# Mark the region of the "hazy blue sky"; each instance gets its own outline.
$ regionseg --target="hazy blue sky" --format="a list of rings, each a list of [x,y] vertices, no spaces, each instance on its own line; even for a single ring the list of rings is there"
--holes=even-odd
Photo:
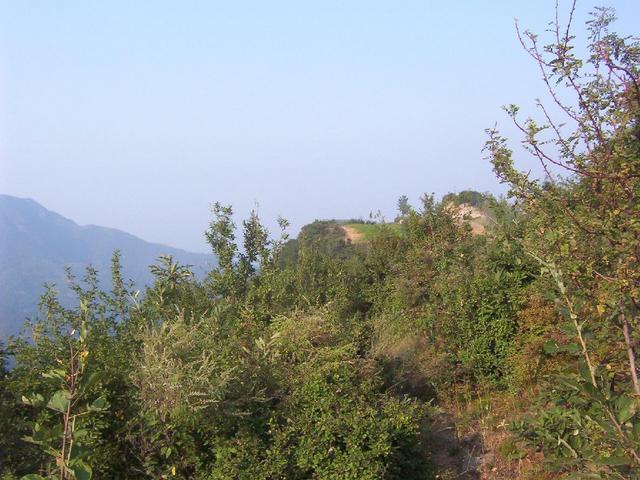
[[[0,192],[32,198],[82,224],[91,223],[124,229],[143,238],[194,250],[205,250],[203,231],[208,223],[210,202],[217,200],[233,204],[242,215],[259,201],[261,215],[269,221],[279,214],[291,219],[294,229],[316,218],[366,217],[371,210],[380,209],[391,218],[398,196],[406,193],[414,201],[424,192],[442,193],[468,188],[501,192],[481,151],[485,138],[484,129],[497,122],[512,134],[499,106],[514,102],[529,110],[533,99],[544,92],[537,71],[517,42],[513,22],[516,16],[524,26],[541,32],[553,13],[553,0],[365,1],[228,1],[224,2],[152,1],[0,1]],[[637,34],[640,0],[607,2],[618,10],[618,31]],[[578,34],[588,13],[595,3],[579,1]]]

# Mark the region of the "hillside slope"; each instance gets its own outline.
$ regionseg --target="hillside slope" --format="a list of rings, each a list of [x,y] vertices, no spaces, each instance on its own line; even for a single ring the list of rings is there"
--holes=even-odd
[[[150,243],[120,230],[96,226],[82,226],[54,212],[48,210],[33,200],[0,195],[0,338],[18,332],[25,318],[36,313],[38,300],[45,282],[55,283],[63,299],[68,297],[64,272],[66,266],[70,267],[74,274],[80,275],[89,264],[98,270],[101,283],[107,288],[110,283],[110,263],[113,252],[118,248],[121,252],[125,278],[133,280],[140,289],[152,279],[148,267],[162,254],[171,255],[180,263],[194,265],[195,274],[204,274],[215,262],[215,258],[211,255],[193,253],[159,244]]]

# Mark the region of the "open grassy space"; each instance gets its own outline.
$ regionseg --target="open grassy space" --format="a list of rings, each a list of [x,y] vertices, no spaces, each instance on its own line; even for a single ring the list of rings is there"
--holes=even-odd
[[[402,234],[402,229],[400,224],[393,223],[379,224],[350,223],[343,226],[354,231],[359,235],[357,241],[364,242],[370,241],[377,236],[384,232],[390,232],[398,234]]]

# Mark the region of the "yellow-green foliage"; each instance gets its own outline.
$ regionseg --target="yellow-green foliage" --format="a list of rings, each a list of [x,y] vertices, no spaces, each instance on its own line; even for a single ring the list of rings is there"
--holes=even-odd
[[[544,347],[545,343],[554,338],[560,339],[561,334],[558,328],[559,318],[553,302],[545,301],[532,287],[526,294],[528,299],[523,307],[518,313],[519,328],[514,341],[513,353],[508,357],[511,368],[510,380],[512,389],[518,390],[537,384],[553,371],[559,369],[559,363],[551,357],[545,354]]]
[[[228,338],[226,342],[220,342],[221,331],[216,318],[188,318],[182,310],[177,316],[158,325],[148,325],[142,336],[142,350],[136,366],[132,373],[132,381],[143,405],[164,421],[174,414],[192,411],[214,406],[223,400],[231,382],[243,373],[231,350],[235,345]]]

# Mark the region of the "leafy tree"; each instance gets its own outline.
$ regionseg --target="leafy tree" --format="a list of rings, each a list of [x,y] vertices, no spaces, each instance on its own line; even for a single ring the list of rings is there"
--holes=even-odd
[[[64,347],[56,358],[57,362],[66,368],[55,368],[42,374],[44,377],[58,383],[59,387],[48,399],[38,392],[23,398],[23,402],[37,408],[45,407],[52,412],[54,418],[59,417],[59,423],[53,423],[49,415],[44,414],[34,423],[33,432],[26,440],[41,446],[44,452],[53,457],[54,465],[47,466],[47,477],[51,478],[87,480],[92,477],[93,470],[86,460],[90,453],[85,447],[85,438],[91,434],[92,416],[99,414],[109,407],[105,398],[101,396],[94,399],[87,399],[87,395],[99,378],[99,371],[90,371],[88,333],[88,323],[85,318],[81,323],[79,333],[74,329],[68,333]],[[45,478],[37,474],[29,474],[22,478],[26,480]],[[85,303],[80,305],[84,315],[88,314],[88,307]]]
[[[514,168],[512,151],[496,129],[489,130],[487,148],[495,171],[527,214],[529,227],[523,243],[528,254],[537,261],[555,289],[560,310],[566,321],[564,329],[569,335],[566,347],[551,341],[546,349],[551,353],[563,349],[578,356],[579,377],[565,379],[572,391],[579,392],[591,405],[590,414],[583,408],[576,411],[583,420],[589,414],[603,434],[599,448],[565,445],[572,464],[577,464],[591,472],[593,478],[604,476],[635,478],[632,473],[640,468],[640,427],[636,354],[640,279],[637,267],[640,249],[640,182],[640,44],[637,38],[619,36],[609,30],[615,18],[612,9],[596,8],[589,23],[589,57],[585,60],[577,57],[571,28],[575,2],[565,27],[556,20],[552,23],[553,42],[541,47],[538,35],[526,31],[520,33],[522,44],[538,65],[554,107],[564,118],[554,118],[551,108],[538,101],[543,120],[541,124],[530,118],[520,121],[516,105],[505,109],[522,133],[524,146],[541,165],[546,175],[543,183]],[[581,420],[578,432],[589,423]],[[567,93],[573,95],[575,102],[569,102]]]
[[[406,217],[409,213],[411,209],[411,206],[410,206],[408,197],[406,195],[402,195],[398,200],[398,210],[400,218],[402,218]]]
[[[449,193],[444,196],[442,200],[443,204],[452,203],[456,205],[467,204],[479,208],[486,208],[493,198],[491,194],[478,192],[473,190],[465,190],[458,193]]]
[[[262,225],[256,211],[251,212],[249,218],[243,221],[243,250],[241,250],[235,240],[235,232],[236,226],[233,220],[233,210],[231,206],[224,206],[217,202],[211,207],[215,218],[205,234],[207,241],[218,258],[218,265],[210,275],[211,285],[215,293],[229,300],[240,300],[247,292],[251,283],[257,276],[257,272],[274,267],[278,264],[280,253],[288,238],[286,231],[289,223],[283,218],[278,219],[281,232],[279,239],[270,239],[268,230]]]

